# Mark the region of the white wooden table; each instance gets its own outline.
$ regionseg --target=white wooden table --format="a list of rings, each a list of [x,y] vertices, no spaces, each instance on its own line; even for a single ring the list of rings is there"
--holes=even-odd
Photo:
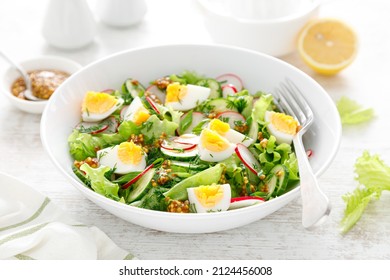
[[[365,215],[347,235],[341,236],[338,226],[345,206],[340,196],[356,187],[353,170],[354,161],[365,149],[378,154],[390,165],[390,123],[390,85],[389,81],[390,43],[388,28],[390,24],[390,3],[385,0],[341,0],[327,3],[321,8],[321,16],[329,16],[343,19],[353,25],[360,38],[360,50],[356,61],[337,77],[325,77],[314,74],[305,66],[296,53],[282,58],[301,69],[318,81],[335,101],[344,95],[375,108],[377,118],[368,124],[344,128],[340,151],[331,166],[320,178],[320,184],[330,198],[333,208],[330,218],[322,227],[314,231],[305,231],[301,225],[301,203],[299,198],[280,210],[264,219],[240,228],[212,234],[188,235],[159,232],[134,225],[115,217],[83,197],[55,168],[45,153],[40,140],[39,132],[40,116],[27,114],[17,110],[0,94],[0,170],[21,179],[51,198],[57,204],[79,221],[102,228],[119,246],[130,251],[141,259],[390,259],[390,194],[384,193],[381,200],[369,206]],[[114,52],[129,48],[152,44],[212,42],[202,22],[201,15],[195,3],[191,1],[167,0],[163,1],[153,0],[148,1],[148,12],[142,24],[128,29],[113,29],[98,23],[98,35],[93,44],[82,50],[72,52],[62,51],[48,46],[41,36],[42,17],[48,0],[15,0],[11,1],[0,1],[0,46],[17,60],[44,54],[58,55],[70,58],[84,65]],[[160,30],[175,30],[177,35],[165,36]],[[176,24],[170,14],[180,10],[175,16]],[[1,60],[0,69],[7,66]]]

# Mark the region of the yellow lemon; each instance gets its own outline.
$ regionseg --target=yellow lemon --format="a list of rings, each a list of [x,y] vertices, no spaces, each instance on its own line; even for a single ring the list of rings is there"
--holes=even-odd
[[[306,63],[315,71],[321,74],[328,75],[334,75],[345,68],[352,63],[357,53],[357,37],[352,28],[343,22],[336,19],[317,19],[308,23],[301,32],[298,39],[298,49],[301,56]]]

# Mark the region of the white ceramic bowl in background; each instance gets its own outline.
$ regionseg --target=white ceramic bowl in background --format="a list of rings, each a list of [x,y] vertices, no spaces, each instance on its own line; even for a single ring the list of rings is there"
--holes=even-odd
[[[130,50],[112,55],[87,66],[67,80],[52,96],[43,114],[41,124],[41,136],[43,144],[51,160],[61,172],[81,193],[101,207],[124,220],[149,228],[171,232],[194,233],[214,232],[239,227],[260,219],[281,208],[299,195],[299,187],[268,202],[241,209],[216,213],[179,214],[141,209],[111,200],[93,191],[82,184],[72,171],[72,160],[69,151],[67,139],[75,125],[80,122],[80,110],[83,97],[88,90],[100,90],[106,88],[120,88],[124,80],[130,77],[135,78],[145,85],[156,78],[186,70],[192,70],[211,77],[216,77],[225,73],[234,73],[241,77],[246,88],[253,93],[259,90],[272,93],[275,87],[287,77],[301,89],[314,112],[315,121],[309,131],[305,134],[304,141],[306,146],[315,152],[310,161],[315,173],[319,175],[328,167],[337,152],[341,136],[341,124],[336,107],[323,88],[307,75],[289,64],[270,56],[239,48],[214,45],[166,45]]]
[[[34,101],[24,100],[14,96],[11,91],[11,87],[13,83],[21,75],[13,67],[9,67],[1,76],[1,91],[15,107],[25,112],[36,114],[41,114],[45,107],[48,102],[46,101],[40,101],[38,102]],[[81,65],[71,60],[65,58],[52,56],[41,56],[39,57],[33,58],[20,62],[20,65],[27,71],[44,69],[59,70],[64,71],[70,74],[74,73],[81,69]]]
[[[147,11],[147,5],[145,0],[100,0],[96,2],[96,12],[101,21],[108,25],[113,27],[117,27],[121,28],[131,26],[139,23],[144,17]]]
[[[242,47],[251,49],[265,53],[270,55],[279,57],[293,52],[296,48],[296,42],[298,34],[306,23],[318,15],[321,0],[213,0],[198,0],[203,12],[205,25],[213,40],[217,43]]]

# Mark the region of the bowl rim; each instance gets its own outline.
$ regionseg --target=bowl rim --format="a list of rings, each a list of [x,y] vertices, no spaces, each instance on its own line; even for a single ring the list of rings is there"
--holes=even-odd
[[[305,16],[313,13],[317,9],[318,9],[321,4],[324,0],[315,0],[306,8],[302,9],[298,12],[293,13],[289,15],[284,16],[270,19],[251,19],[233,16],[226,13],[219,13],[213,9],[209,7],[208,0],[197,0],[198,4],[204,9],[215,16],[221,17],[227,20],[231,20],[237,23],[246,24],[274,24],[285,23],[296,20]]]
[[[15,96],[12,93],[5,83],[3,83],[4,79],[14,68],[10,65],[2,72],[2,76],[1,89],[7,97],[11,99],[15,102],[20,103],[21,105],[38,107],[43,106],[47,104],[49,100],[39,101],[39,102],[22,99]],[[22,67],[25,63],[40,62],[38,61],[48,60],[55,61],[68,64],[73,66],[78,69],[71,73],[72,75],[82,69],[82,65],[75,61],[65,57],[50,55],[42,55],[38,56],[32,57],[19,61],[19,63]]]
[[[188,213],[186,216],[179,213],[171,213],[135,207],[129,207],[129,205],[115,201],[97,193],[84,185],[64,169],[55,158],[48,144],[47,134],[45,128],[48,117],[50,106],[46,106],[41,117],[40,128],[40,135],[43,146],[50,159],[59,171],[63,175],[80,191],[88,198],[92,196],[94,201],[98,201],[103,204],[107,204],[111,207],[143,214],[150,216],[157,216],[166,218],[181,219],[198,219],[229,216],[248,212],[252,212],[254,208],[265,208],[281,200],[291,200],[299,196],[300,189],[300,185],[281,196],[277,197],[266,203],[261,203],[246,207],[237,209],[233,211],[227,211],[208,213]],[[342,128],[340,119],[333,101],[320,84],[307,74],[298,68],[280,59],[267,54],[240,47],[220,44],[180,43],[178,44],[165,44],[144,46],[128,49],[114,53],[99,59],[85,66],[78,72],[86,70],[91,68],[98,64],[111,59],[115,57],[138,51],[165,48],[198,47],[228,49],[250,53],[254,55],[261,56],[281,64],[288,68],[298,72],[307,79],[311,81],[319,91],[323,92],[324,96],[332,106],[331,107],[338,121],[335,130],[335,135],[336,143],[328,154],[328,159],[322,163],[321,167],[314,173],[317,178],[324,173],[336,156],[341,143]],[[77,75],[73,75],[63,83],[54,94],[55,94],[68,83],[75,79]],[[49,99],[49,102],[54,102],[53,99]]]

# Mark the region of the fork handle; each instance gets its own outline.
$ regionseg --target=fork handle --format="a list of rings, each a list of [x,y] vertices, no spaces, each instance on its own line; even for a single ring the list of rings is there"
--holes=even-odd
[[[297,157],[300,177],[300,184],[302,203],[302,224],[304,228],[309,229],[323,222],[330,213],[331,207],[329,201],[327,197],[322,191],[319,186],[317,179],[313,172],[303,145],[302,138],[301,134],[297,134],[293,140],[295,151]]]

